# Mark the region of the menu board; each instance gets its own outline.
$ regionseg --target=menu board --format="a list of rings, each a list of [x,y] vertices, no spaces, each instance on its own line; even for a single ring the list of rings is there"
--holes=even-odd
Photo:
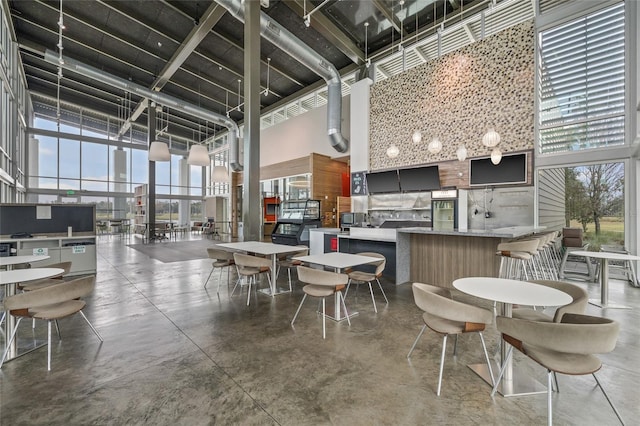
[[[355,172],[351,174],[351,196],[367,195],[367,189],[366,185],[365,172]]]

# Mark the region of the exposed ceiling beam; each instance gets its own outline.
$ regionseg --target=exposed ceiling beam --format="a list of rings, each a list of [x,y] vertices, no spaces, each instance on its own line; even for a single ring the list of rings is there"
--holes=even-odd
[[[392,10],[381,0],[372,0],[372,4],[381,12],[390,23],[396,32],[402,35],[402,26],[400,21],[396,17]]]
[[[311,27],[318,32],[337,48],[353,62],[359,65],[364,64],[365,58],[364,52],[343,32],[322,13],[316,13],[311,20]],[[304,8],[302,0],[293,0],[283,2],[301,18],[304,14]]]
[[[149,88],[159,92],[178,70],[224,14],[227,10],[213,2],[200,18],[198,25],[195,25],[169,60],[165,65]],[[147,102],[142,101],[137,104],[133,112],[127,121],[136,121],[147,106]],[[118,132],[118,137],[126,131],[129,123],[125,123]]]

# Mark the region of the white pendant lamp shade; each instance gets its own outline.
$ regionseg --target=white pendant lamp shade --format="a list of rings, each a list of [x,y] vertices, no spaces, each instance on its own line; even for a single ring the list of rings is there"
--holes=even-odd
[[[442,149],[442,145],[441,141],[437,138],[434,138],[428,145],[428,151],[433,154],[435,154],[439,153]]]
[[[398,157],[399,153],[399,150],[397,146],[395,145],[391,145],[386,151],[386,155],[390,158],[394,158]]]
[[[224,166],[215,166],[212,171],[212,181],[214,182],[218,182],[222,183],[230,181],[229,180],[229,173],[226,167]]]
[[[419,144],[422,140],[422,135],[420,131],[415,131],[412,136],[412,140],[414,144]]]
[[[149,161],[170,161],[171,157],[168,146],[165,142],[153,141],[150,146],[149,153],[148,157]]]
[[[456,154],[459,161],[463,161],[466,159],[467,155],[467,150],[464,144],[463,144],[456,150]]]
[[[501,160],[502,156],[502,152],[497,148],[496,148],[492,150],[491,155],[491,162],[495,165],[499,164]]]
[[[210,164],[210,160],[208,150],[205,145],[198,145],[196,144],[191,146],[188,157],[187,162],[188,164],[198,166],[207,166]]]
[[[498,145],[499,144],[501,139],[499,134],[493,129],[491,129],[483,136],[482,141],[483,145],[487,147],[492,148]]]

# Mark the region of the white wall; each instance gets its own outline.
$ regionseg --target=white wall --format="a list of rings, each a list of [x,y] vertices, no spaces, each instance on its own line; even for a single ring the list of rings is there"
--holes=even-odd
[[[283,162],[289,160],[307,156],[313,152],[333,157],[343,157],[349,154],[349,150],[345,153],[340,153],[331,146],[327,131],[327,110],[326,105],[289,119],[274,126],[262,130],[260,136],[260,166],[262,167]],[[348,140],[350,133],[350,98],[347,96],[342,98],[342,133]]]

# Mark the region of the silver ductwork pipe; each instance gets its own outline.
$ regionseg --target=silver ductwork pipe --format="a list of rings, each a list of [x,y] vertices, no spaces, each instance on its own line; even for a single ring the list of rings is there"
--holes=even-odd
[[[330,63],[286,29],[262,11],[260,20],[261,28],[261,33],[263,37],[320,76],[326,81],[328,88],[327,117],[328,134],[332,147],[337,151],[344,154],[349,148],[349,142],[341,133],[342,98],[341,89],[341,78],[336,68]],[[242,0],[215,0],[237,19],[244,23],[244,6]]]
[[[233,171],[242,171],[243,167],[239,161],[239,148],[238,144],[239,130],[237,123],[225,116],[204,109],[198,106],[188,104],[178,98],[169,95],[154,91],[124,79],[107,73],[101,70],[66,57],[62,58],[64,63],[60,64],[60,58],[57,53],[47,49],[44,55],[45,61],[68,70],[96,80],[127,92],[133,93],[145,98],[152,100],[162,105],[181,110],[198,118],[226,127],[229,131],[228,138],[229,150],[230,148],[229,162],[230,166]]]

